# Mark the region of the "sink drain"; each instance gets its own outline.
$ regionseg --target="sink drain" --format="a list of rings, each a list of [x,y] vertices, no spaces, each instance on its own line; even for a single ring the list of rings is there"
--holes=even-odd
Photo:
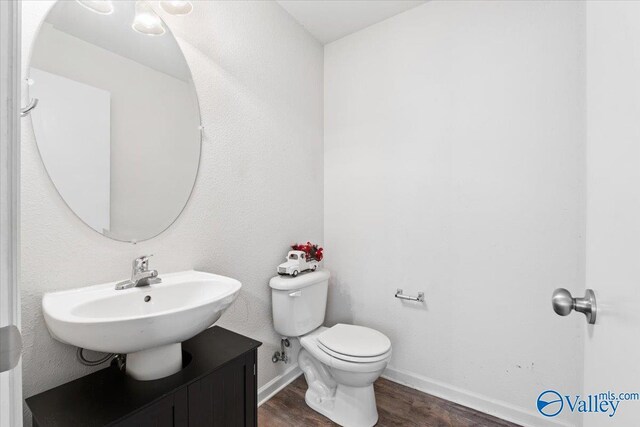
[[[151,297],[147,295],[148,296],[145,296],[144,300],[145,302],[149,302],[151,299]]]

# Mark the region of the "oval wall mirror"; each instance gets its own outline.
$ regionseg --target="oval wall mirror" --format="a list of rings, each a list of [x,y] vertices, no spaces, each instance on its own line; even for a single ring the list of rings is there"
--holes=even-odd
[[[172,224],[181,213],[191,194],[199,165],[201,146],[200,116],[197,96],[189,67],[177,42],[165,24],[144,2],[106,2],[112,5],[108,10],[92,7],[95,2],[59,1],[52,8],[42,24],[34,43],[29,70],[29,96],[39,101],[31,116],[38,149],[48,174],[58,192],[72,211],[91,228],[108,237],[123,241],[142,241],[156,236]]]

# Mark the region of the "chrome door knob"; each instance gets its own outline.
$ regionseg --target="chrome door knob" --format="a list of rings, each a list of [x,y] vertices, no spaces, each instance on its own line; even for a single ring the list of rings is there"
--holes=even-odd
[[[570,292],[564,288],[560,288],[553,291],[552,302],[553,308],[556,313],[561,316],[565,316],[571,313],[573,309],[573,298]]]
[[[558,315],[563,316],[570,314],[572,310],[584,313],[589,324],[595,324],[597,309],[595,295],[592,289],[586,289],[584,298],[573,298],[570,292],[563,288],[558,288],[553,292],[552,299],[552,306],[554,310]]]

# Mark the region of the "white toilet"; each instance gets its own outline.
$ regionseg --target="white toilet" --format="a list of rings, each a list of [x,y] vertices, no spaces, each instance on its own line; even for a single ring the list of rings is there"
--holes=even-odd
[[[275,329],[282,337],[299,337],[302,348],[297,359],[309,386],[304,399],[310,407],[344,427],[369,427],[375,425],[378,418],[373,383],[383,372],[391,356],[391,342],[385,335],[373,329],[347,324],[338,324],[330,328],[321,326],[324,322],[330,273],[324,269],[295,277],[281,276],[271,278],[273,316]]]

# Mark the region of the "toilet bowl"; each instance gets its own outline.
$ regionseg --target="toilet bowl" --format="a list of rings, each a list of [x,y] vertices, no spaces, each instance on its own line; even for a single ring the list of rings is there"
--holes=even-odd
[[[277,332],[284,337],[298,337],[302,348],[298,357],[298,363],[305,376],[308,388],[305,394],[305,400],[308,406],[344,427],[369,427],[376,424],[378,417],[373,384],[384,370],[391,356],[391,342],[385,335],[373,329],[357,325],[337,324],[332,327],[321,326],[324,321],[329,274],[325,269],[294,277],[274,277],[271,281],[274,325]]]
[[[313,409],[343,426],[374,426],[378,419],[373,384],[384,370],[391,356],[391,346],[387,337],[377,331],[359,326],[339,324],[331,328],[321,327],[300,338],[301,350],[298,357],[299,366],[303,371],[309,387],[305,395],[305,401]],[[360,356],[358,349],[374,348],[375,341],[368,343],[363,339],[357,343],[349,342],[349,335],[355,335],[364,331],[379,334],[380,338],[378,344],[382,350],[371,351],[372,356]],[[335,344],[343,344],[343,354],[323,344],[322,338],[333,332],[337,328],[344,334],[344,338],[335,338]],[[349,350],[349,344],[355,344],[353,350]]]

